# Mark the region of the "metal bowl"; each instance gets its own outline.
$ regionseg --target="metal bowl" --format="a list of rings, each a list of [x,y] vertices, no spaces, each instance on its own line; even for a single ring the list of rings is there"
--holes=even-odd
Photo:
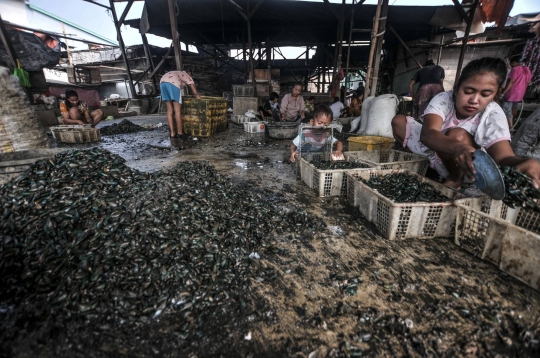
[[[298,134],[298,129],[299,123],[283,122],[270,122],[265,125],[268,131],[268,137],[275,139],[294,139]]]

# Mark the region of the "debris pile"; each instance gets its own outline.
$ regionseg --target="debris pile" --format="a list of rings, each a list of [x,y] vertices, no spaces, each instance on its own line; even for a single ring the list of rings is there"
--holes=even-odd
[[[126,119],[123,119],[120,123],[116,123],[100,128],[100,134],[103,136],[115,135],[120,134],[133,133],[142,131],[151,130],[141,126],[137,125]]]
[[[122,158],[105,150],[95,148],[60,153],[51,159],[39,161],[20,176],[0,188],[0,202],[2,219],[0,223],[0,303],[16,308],[14,313],[31,311],[44,320],[32,325],[49,324],[62,326],[69,321],[93,322],[109,329],[127,324],[134,329],[174,312],[182,329],[176,333],[180,339],[198,339],[204,330],[210,329],[217,314],[228,314],[231,322],[243,317],[237,312],[224,313],[228,303],[239,303],[249,295],[251,252],[263,254],[272,250],[272,240],[277,235],[300,234],[323,229],[324,223],[304,212],[289,212],[266,200],[260,195],[233,184],[229,178],[220,174],[207,162],[181,162],[172,170],[145,174],[127,167]],[[6,332],[10,329],[5,325],[0,330]]]

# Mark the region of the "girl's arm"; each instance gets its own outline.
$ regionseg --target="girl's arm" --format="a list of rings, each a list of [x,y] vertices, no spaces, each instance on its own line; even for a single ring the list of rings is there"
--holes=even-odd
[[[472,155],[476,149],[468,144],[444,135],[441,131],[443,120],[440,116],[431,113],[424,116],[424,123],[422,128],[420,141],[426,146],[433,151],[452,155],[467,176],[472,177],[474,176],[475,170],[472,160]]]
[[[515,79],[513,78],[508,78],[508,80],[504,89],[501,93],[502,97],[503,96],[510,90],[513,85],[515,81]]]
[[[508,141],[504,140],[495,143],[487,149],[488,153],[499,166],[506,166],[515,167],[517,171],[524,173],[533,179],[533,184],[537,189],[540,185],[540,162],[534,159],[516,157]]]
[[[295,162],[297,153],[296,152],[297,146],[295,144],[291,144],[290,151],[290,160],[291,162]]]
[[[414,97],[414,86],[416,82],[414,81],[416,80],[411,80],[410,84],[409,85],[409,92],[411,97]]]
[[[343,146],[342,142],[338,140],[335,144],[336,144],[336,150],[334,151],[334,155],[338,155],[342,154]]]

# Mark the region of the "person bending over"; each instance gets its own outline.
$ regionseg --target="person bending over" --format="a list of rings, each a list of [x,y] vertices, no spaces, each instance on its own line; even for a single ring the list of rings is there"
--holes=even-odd
[[[443,92],[433,98],[423,114],[423,125],[411,117],[396,115],[391,122],[395,139],[411,152],[428,157],[431,165],[445,179],[444,184],[458,190],[465,180],[473,181],[476,170],[472,161],[474,151],[480,148],[484,148],[499,166],[511,166],[531,177],[536,188],[540,183],[540,164],[537,160],[516,157],[510,145],[510,133],[505,114],[499,105],[493,101],[497,94],[506,76],[506,65],[502,59],[487,57],[471,61],[463,70],[461,75],[456,83],[453,91]]]

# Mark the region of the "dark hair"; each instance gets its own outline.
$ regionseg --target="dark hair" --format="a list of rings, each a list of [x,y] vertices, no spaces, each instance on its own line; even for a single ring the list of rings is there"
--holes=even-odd
[[[310,96],[308,99],[308,101],[315,100],[317,99],[313,96]]]
[[[510,62],[515,62],[520,63],[521,61],[522,54],[521,56],[521,54],[517,54],[515,55],[514,55],[509,58],[510,60]]]
[[[78,100],[78,95],[76,91],[71,89],[67,89],[65,92],[66,100],[65,102],[66,106],[68,109],[74,106],[68,99],[71,97],[76,97]]]
[[[490,72],[494,74],[497,78],[498,82],[498,86],[501,87],[506,77],[507,72],[507,68],[505,63],[502,59],[498,58],[488,57],[478,59],[474,60],[468,63],[463,69],[460,76],[456,82],[454,88],[454,93],[458,90],[463,83],[464,82],[473,76],[479,74],[483,72]]]
[[[430,66],[435,65],[434,61],[431,59],[427,60],[424,64],[424,66]]]
[[[334,103],[338,102],[340,98],[338,97],[334,97],[333,102]]]
[[[302,90],[303,86],[300,82],[295,82],[292,88],[294,89],[294,87],[299,86],[300,86]]]
[[[312,118],[314,119],[322,115],[327,116],[331,118],[332,121],[333,119],[333,113],[329,106],[322,104],[315,106],[314,110],[313,111]]]
[[[279,98],[279,96],[276,92],[272,92],[270,95],[270,101],[274,101],[272,100],[277,99]]]

